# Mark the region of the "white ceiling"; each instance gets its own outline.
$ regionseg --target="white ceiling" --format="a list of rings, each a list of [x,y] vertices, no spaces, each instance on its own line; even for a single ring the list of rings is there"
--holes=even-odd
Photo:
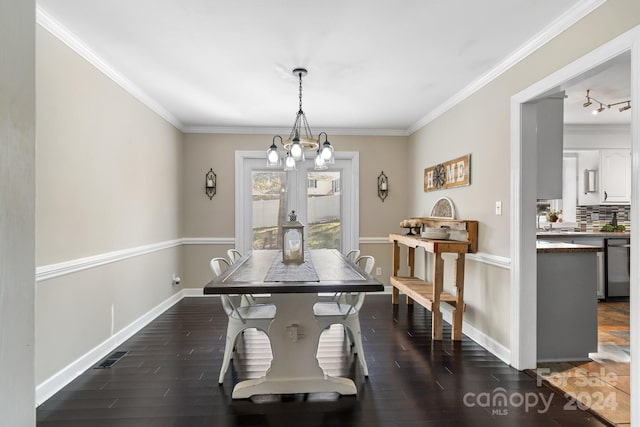
[[[593,110],[599,107],[598,103],[592,98],[592,105],[586,108],[582,106],[586,101],[586,91],[590,89],[590,96],[607,105],[630,100],[631,64],[630,52],[626,52],[573,80],[565,84],[565,106],[564,122],[568,124],[590,125],[613,124],[629,124],[631,120],[631,109],[621,112],[617,109],[625,104],[613,106],[598,114],[593,116]]]
[[[351,0],[347,1],[279,0],[272,1],[256,0],[217,1],[211,0],[37,0],[39,23],[91,57],[126,87],[181,129],[187,131],[241,131],[288,130],[293,123],[298,105],[298,82],[290,70],[304,66],[310,72],[303,80],[303,107],[313,131],[374,134],[407,134],[472,88],[510,62],[514,63],[525,48],[584,10],[586,3],[598,5],[598,0],[466,0]],[[589,82],[594,96],[609,100],[614,95],[598,88],[596,82]],[[567,89],[570,101],[575,96]]]

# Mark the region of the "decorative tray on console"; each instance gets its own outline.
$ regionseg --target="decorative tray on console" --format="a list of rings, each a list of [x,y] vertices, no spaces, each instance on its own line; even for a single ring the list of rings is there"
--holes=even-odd
[[[450,232],[445,228],[437,229],[439,228],[428,228],[420,234],[422,238],[438,240],[445,240],[449,238]]]

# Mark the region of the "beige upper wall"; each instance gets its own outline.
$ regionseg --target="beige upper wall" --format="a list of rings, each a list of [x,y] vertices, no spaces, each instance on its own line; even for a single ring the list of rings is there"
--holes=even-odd
[[[42,266],[181,238],[182,133],[156,114],[39,25],[36,29],[36,159],[37,165],[36,196],[36,227],[37,265]],[[55,382],[65,378],[56,375],[82,358],[179,291],[181,287],[172,285],[172,273],[181,273],[181,250],[178,246],[47,279],[38,281],[35,302],[36,384],[40,385],[53,378]]]
[[[460,218],[479,220],[479,251],[492,255],[509,258],[511,250],[510,209],[511,198],[510,105],[512,96],[640,23],[640,3],[636,0],[611,0],[571,27],[487,85],[409,137],[410,187],[409,211],[413,216],[428,213],[437,198],[447,196],[454,200]],[[510,346],[511,311],[510,302],[511,285],[508,270],[468,260],[465,278],[465,321],[508,350]],[[471,152],[471,185],[467,187],[424,193],[422,183],[424,168],[455,158]],[[502,216],[495,216],[495,201],[502,201]]]
[[[438,197],[447,196],[453,199],[462,218],[480,220],[479,251],[507,257],[510,255],[510,154],[510,102],[512,96],[620,34],[640,24],[640,2],[633,0],[614,0],[609,1],[483,88],[415,133],[410,138],[409,158],[412,163],[410,182],[411,187],[410,214],[417,215],[427,212]],[[421,183],[424,168],[467,153],[472,153],[471,170],[471,187],[424,193]],[[503,216],[494,215],[496,201],[503,201]]]
[[[235,150],[265,152],[272,140],[273,135],[254,135],[186,134],[184,138],[184,185],[183,189],[184,221],[184,236],[195,238],[235,238],[235,219],[242,214],[235,211]],[[329,138],[337,151],[358,151],[360,160],[359,189],[360,237],[386,237],[391,232],[399,232],[398,222],[407,216],[408,199],[407,182],[407,137],[359,136],[344,136],[336,135]],[[211,279],[208,261],[215,256],[226,256],[225,250],[234,245],[189,245],[184,248],[183,271],[184,287],[201,287]],[[383,275],[378,278],[387,284],[391,263],[391,250],[389,245],[370,244],[362,246],[363,254],[376,255],[376,265],[383,267]],[[204,193],[204,175],[211,167],[217,175],[217,193],[211,201]],[[383,203],[377,196],[377,178],[382,170],[389,178],[389,196]]]
[[[136,99],[43,28],[37,25],[36,47],[37,53],[36,73],[37,85],[37,148],[36,217],[37,265],[43,265],[180,238],[180,194],[182,170],[182,133]]]
[[[238,215],[235,211],[235,151],[256,150],[265,152],[271,143],[273,135],[185,134],[184,139],[184,229],[184,237],[235,237],[235,220]],[[361,136],[337,136],[329,138],[337,151],[358,151],[360,158],[360,237],[380,237],[399,230],[398,223],[406,215],[408,203],[407,180],[407,137]],[[204,175],[211,167],[217,175],[217,193],[211,201],[204,193]],[[383,169],[389,180],[390,194],[383,204],[377,196],[377,177]]]

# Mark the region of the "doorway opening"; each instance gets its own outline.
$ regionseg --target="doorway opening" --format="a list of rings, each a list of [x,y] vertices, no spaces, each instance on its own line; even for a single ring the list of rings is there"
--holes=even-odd
[[[562,89],[563,85],[598,67],[619,55],[631,52],[631,100],[640,99],[640,27],[636,27],[554,73],[512,97],[511,104],[511,162],[512,166],[511,219],[512,238],[511,255],[512,262],[511,279],[513,285],[511,311],[512,326],[511,341],[511,364],[520,370],[536,368],[537,356],[536,333],[530,329],[537,324],[537,282],[536,263],[530,261],[536,259],[536,234],[533,225],[536,220],[536,195],[537,165],[525,161],[532,148],[523,143],[521,113],[523,104],[542,98],[546,95]],[[631,113],[632,191],[630,216],[637,219],[640,212],[640,188],[637,184],[640,180],[640,110],[634,108]],[[630,332],[632,336],[640,329],[640,317],[637,312],[639,296],[632,289],[630,297]],[[632,259],[637,257],[640,247],[640,231],[637,225],[631,229],[631,247]],[[631,361],[631,389],[640,390],[640,370],[637,363]],[[637,264],[632,263],[630,270],[631,283],[640,283],[640,274]],[[635,408],[640,407],[640,394],[631,395],[631,419],[635,418]],[[630,344],[631,354],[638,354],[638,343],[633,339]]]

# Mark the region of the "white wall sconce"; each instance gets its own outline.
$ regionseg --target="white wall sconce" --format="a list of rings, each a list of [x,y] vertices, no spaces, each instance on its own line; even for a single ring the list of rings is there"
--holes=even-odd
[[[388,195],[389,190],[388,185],[388,177],[384,174],[383,170],[380,175],[378,177],[378,196],[384,203],[384,201]]]
[[[210,171],[207,172],[205,176],[205,191],[206,195],[210,198],[210,201],[216,193],[217,179],[216,175],[211,168]]]

